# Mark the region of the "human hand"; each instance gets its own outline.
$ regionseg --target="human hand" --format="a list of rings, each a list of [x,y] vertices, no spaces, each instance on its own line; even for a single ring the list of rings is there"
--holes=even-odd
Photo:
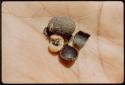
[[[82,2],[77,2],[3,2],[2,5],[2,81],[5,83],[119,83],[123,82],[124,67],[123,48],[123,2]],[[78,58],[72,66],[68,67],[66,63],[60,61],[58,55],[51,54],[48,50],[48,45],[49,43],[45,36],[42,33],[43,29],[47,26],[48,22],[53,16],[68,16],[72,18],[76,24],[76,29],[74,34],[79,30],[89,33],[91,35],[89,39],[86,43],[84,47],[80,50]]]

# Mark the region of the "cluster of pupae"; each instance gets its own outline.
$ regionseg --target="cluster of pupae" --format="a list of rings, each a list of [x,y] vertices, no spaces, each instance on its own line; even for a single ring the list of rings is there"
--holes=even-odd
[[[61,58],[62,59],[68,61],[75,61],[77,59],[78,55],[78,51],[83,47],[90,36],[89,34],[82,31],[77,32],[74,37],[73,35],[72,37],[72,34],[75,30],[76,26],[74,21],[71,18],[62,16],[56,16],[58,17],[53,17],[49,22],[47,28],[46,26],[43,32],[45,36],[46,34],[47,39],[49,39],[49,47],[48,45],[49,50],[53,53],[59,53],[59,55]],[[68,44],[70,43],[68,42],[73,42],[73,45],[72,46]]]

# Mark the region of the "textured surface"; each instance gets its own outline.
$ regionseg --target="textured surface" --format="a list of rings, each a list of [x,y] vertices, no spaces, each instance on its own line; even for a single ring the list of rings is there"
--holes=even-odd
[[[2,82],[7,83],[105,83],[109,82],[114,83],[119,83],[123,82],[124,78],[123,73],[124,75],[124,71],[123,40],[123,2],[89,2],[67,2],[55,2],[57,1],[51,2],[12,2],[5,2],[5,0],[2,4]],[[81,30],[90,34],[91,36],[84,47],[80,50],[79,55],[76,61],[71,65],[67,63],[60,60],[57,54],[51,54],[48,50],[48,46],[49,42],[46,38],[43,33],[43,29],[47,26],[49,20],[54,16],[63,16],[61,15],[70,16],[76,24],[76,29],[73,34]]]
[[[75,22],[70,19],[70,17],[62,16],[58,16],[54,17],[51,17],[53,18],[49,21],[48,28],[50,28],[50,31],[54,33],[61,34],[61,35],[70,34],[70,35],[74,32],[76,27]]]

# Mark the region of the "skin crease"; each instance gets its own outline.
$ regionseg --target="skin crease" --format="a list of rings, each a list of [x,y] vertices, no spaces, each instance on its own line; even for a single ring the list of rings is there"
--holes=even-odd
[[[105,1],[103,2],[79,2],[81,1],[76,2],[70,1],[72,2],[59,2],[53,1],[55,2],[3,2],[2,5],[2,82],[5,83],[122,83],[124,79],[124,71],[123,42],[123,3],[118,1],[114,2]],[[49,42],[43,34],[42,31],[47,26],[48,22],[53,16],[68,16],[72,18],[76,23],[76,29],[73,35],[78,31],[81,30],[90,34],[90,37],[83,48],[79,52],[78,58],[72,66],[68,67],[67,64],[61,62],[57,54],[51,54],[48,50],[48,46]]]

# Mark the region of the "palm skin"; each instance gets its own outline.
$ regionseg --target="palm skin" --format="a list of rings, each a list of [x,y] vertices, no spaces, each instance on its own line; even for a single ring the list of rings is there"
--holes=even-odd
[[[2,5],[2,81],[5,83],[122,83],[123,81],[124,67],[123,69],[124,64],[123,49],[123,2],[3,2]],[[58,55],[52,54],[48,51],[48,46],[49,42],[48,41],[42,32],[44,28],[48,22],[53,16],[68,16],[72,18],[76,23],[76,29],[74,35],[77,31],[81,30],[90,34],[91,36],[83,48],[80,50],[78,58],[73,65],[69,67],[65,62],[60,61]]]

